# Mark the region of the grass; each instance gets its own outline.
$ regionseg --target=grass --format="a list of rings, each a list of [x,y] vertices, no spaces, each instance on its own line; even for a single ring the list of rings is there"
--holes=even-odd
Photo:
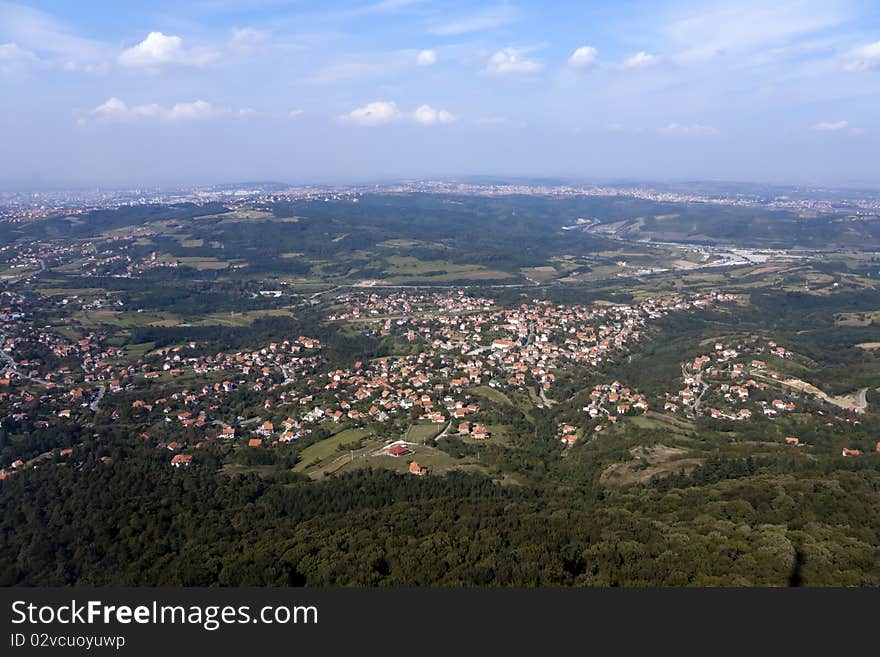
[[[661,478],[683,470],[688,473],[704,462],[705,458],[688,458],[689,450],[677,447],[659,444],[651,446],[640,446],[629,450],[635,459],[611,465],[602,472],[600,479],[603,483],[623,486],[638,483],[645,484],[655,477]]]
[[[155,342],[145,342],[143,343],[125,344],[125,350],[128,357],[135,359],[143,357],[146,353],[152,350],[155,346]]]
[[[103,288],[50,288],[37,288],[35,291],[41,295],[47,297],[64,296],[68,297],[73,296],[92,296],[105,294],[107,290]]]
[[[486,280],[511,278],[511,274],[499,271],[490,270],[480,265],[472,264],[459,264],[444,260],[423,260],[410,256],[395,256],[385,258],[387,265],[385,271],[389,277],[386,282],[391,283],[397,283],[416,279],[420,280],[437,282],[459,280]]]
[[[407,442],[422,443],[426,440],[433,438],[441,432],[446,424],[439,424],[423,421],[411,426],[407,434]]]
[[[476,445],[482,445],[489,444],[507,446],[512,444],[510,433],[512,428],[511,425],[491,425],[485,425],[490,434],[489,440],[481,439],[476,439],[469,435],[461,436],[460,440],[464,443]]]
[[[247,465],[232,463],[225,463],[221,469],[221,473],[228,475],[238,475],[255,474],[261,477],[269,476],[276,471],[275,465]]]
[[[121,328],[126,328],[152,326],[167,327],[179,325],[181,321],[180,317],[172,313],[161,311],[146,311],[142,312],[103,310],[81,311],[74,314],[73,318],[86,326],[109,325]]]
[[[670,422],[662,420],[657,417],[647,417],[643,415],[627,417],[626,421],[631,424],[640,429],[651,430],[661,430],[669,432],[683,434],[684,428]]]
[[[107,325],[123,328],[146,327],[144,326],[165,327],[179,326],[185,324],[193,326],[212,326],[245,327],[252,325],[256,320],[265,317],[293,317],[289,310],[281,309],[267,309],[247,311],[238,313],[214,313],[189,319],[170,312],[146,310],[142,312],[130,311],[117,311],[109,309],[90,311],[80,311],[72,315],[74,319],[87,326]]]
[[[369,455],[362,458],[356,458],[353,462],[345,463],[339,470],[350,470],[367,467],[382,467],[400,473],[408,473],[409,463],[414,460],[429,469],[429,475],[441,475],[454,470],[476,470],[486,472],[476,461],[468,457],[458,460],[439,448],[422,445],[412,446],[413,453],[408,455],[397,458],[385,455],[377,456]]]
[[[875,321],[880,318],[880,311],[838,313],[835,317],[835,323],[840,326],[861,327],[869,326]]]
[[[300,455],[300,461],[294,466],[293,471],[298,472],[303,472],[313,468],[312,464],[316,461],[323,461],[333,456],[338,455],[342,456],[337,448],[341,445],[354,442],[369,435],[369,432],[365,429],[344,429],[343,430],[333,436],[320,441],[304,449]]]
[[[524,268],[521,270],[524,276],[539,282],[543,283],[551,281],[558,276],[558,272],[555,267],[551,266],[538,266],[540,267]]]
[[[288,223],[293,223],[297,222],[301,219],[295,216],[287,217],[277,217],[272,213],[268,211],[249,209],[242,209],[224,213],[198,216],[193,218],[197,221],[214,220],[219,219],[221,224],[236,223],[252,221],[268,221]]]
[[[503,392],[497,389],[487,386],[477,386],[468,390],[469,393],[487,398],[491,401],[508,406],[514,406],[514,404],[508,396]]]
[[[226,269],[231,266],[231,262],[211,257],[184,256],[171,259],[178,261],[181,265],[193,268],[199,271],[210,270],[219,270]]]
[[[290,311],[282,309],[266,309],[241,312],[219,313],[210,314],[201,319],[190,322],[194,326],[218,326],[241,327],[249,326],[258,319],[265,317],[293,317]]]

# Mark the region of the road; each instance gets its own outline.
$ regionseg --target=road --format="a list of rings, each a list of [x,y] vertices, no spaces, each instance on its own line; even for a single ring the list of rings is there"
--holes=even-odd
[[[858,395],[857,402],[855,406],[857,408],[861,411],[864,411],[867,407],[867,394],[868,388],[863,388],[858,391]]]
[[[451,428],[453,423],[451,418],[445,427],[434,439],[435,443],[441,438],[446,436]]]
[[[700,391],[691,406],[686,408],[686,416],[690,419],[695,419],[697,413],[704,396],[709,386],[704,386],[702,380],[702,372],[700,371],[693,375],[694,383],[693,387],[697,387]],[[687,378],[690,375],[687,369],[688,363],[681,363],[681,369],[683,378]]]
[[[100,402],[103,398],[106,392],[106,387],[102,384],[97,386],[98,388],[98,393],[95,398],[90,404],[89,407],[91,411],[96,412],[98,411],[98,406]]]

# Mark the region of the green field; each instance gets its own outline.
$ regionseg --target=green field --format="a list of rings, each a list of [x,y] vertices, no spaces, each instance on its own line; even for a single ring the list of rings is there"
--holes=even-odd
[[[475,459],[469,458],[458,459],[437,448],[423,445],[416,445],[411,448],[414,452],[409,455],[396,458],[392,456],[368,454],[361,458],[357,458],[352,462],[346,462],[339,470],[340,472],[353,470],[368,467],[380,467],[400,473],[408,473],[409,463],[414,460],[429,469],[429,474],[440,475],[455,470],[485,471]]]
[[[182,319],[177,315],[164,311],[146,311],[142,312],[103,310],[81,311],[74,314],[74,319],[87,326],[108,325],[124,328],[151,326],[175,326],[181,323]]]
[[[341,455],[338,449],[339,446],[347,443],[351,443],[368,436],[369,432],[364,429],[346,429],[334,435],[318,442],[304,449],[300,455],[300,461],[292,468],[296,472],[303,472],[315,466],[311,465],[316,461],[323,461],[334,455]]]
[[[468,389],[468,392],[474,395],[481,396],[497,403],[509,406],[513,406],[514,404],[506,394],[500,390],[487,386],[478,386]]]
[[[411,426],[407,433],[407,441],[421,444],[426,440],[434,437],[443,430],[445,424],[438,424],[431,422],[422,421]]]
[[[203,318],[189,322],[194,326],[228,326],[239,327],[250,326],[256,320],[265,317],[293,317],[292,313],[284,309],[265,309],[240,312],[218,313],[214,313],[207,315]]]
[[[472,264],[459,264],[444,260],[423,260],[410,256],[389,256],[384,259],[387,264],[385,272],[388,276],[387,282],[393,283],[417,280],[434,281],[438,282],[460,280],[484,280],[505,279],[513,277],[509,273],[488,269],[482,265]]]

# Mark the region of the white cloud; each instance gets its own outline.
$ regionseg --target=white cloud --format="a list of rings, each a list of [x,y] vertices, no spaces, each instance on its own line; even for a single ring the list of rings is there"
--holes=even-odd
[[[623,66],[626,68],[640,68],[655,63],[657,59],[657,57],[644,51],[640,51],[627,58],[624,62]]]
[[[783,2],[767,2],[763,0],[741,0],[737,2],[712,2],[698,3],[696,7],[685,4],[679,19],[662,26],[661,30],[673,43],[681,49],[674,58],[685,63],[696,63],[723,56],[736,56],[740,58],[769,49],[794,46],[801,40],[850,21],[851,17],[845,3],[822,0],[790,0]]]
[[[23,70],[32,65],[41,63],[39,58],[33,53],[20,47],[15,43],[0,44],[0,73],[5,73],[19,70]]]
[[[880,69],[880,41],[856,48],[851,54],[850,59],[846,67],[849,70],[859,71],[863,70]]]
[[[543,69],[543,64],[525,57],[526,51],[508,47],[501,50],[493,54],[490,58],[486,68],[486,72],[496,75],[517,75],[533,73]]]
[[[394,101],[374,101],[362,107],[357,108],[339,117],[340,121],[360,126],[372,127],[382,125],[401,120],[411,121],[426,126],[448,124],[456,120],[455,116],[446,109],[435,109],[425,103],[410,113],[401,112]]]
[[[400,113],[396,105],[393,101],[374,101],[362,107],[357,108],[339,118],[345,122],[363,126],[375,126],[391,122],[400,118]]]
[[[492,29],[511,23],[517,18],[517,12],[514,8],[506,6],[489,9],[477,14],[449,21],[431,28],[432,33],[443,36],[455,36],[468,33]]]
[[[209,118],[214,115],[215,111],[211,104],[202,100],[197,100],[190,103],[179,103],[174,105],[168,113],[167,118],[170,120],[197,120]]]
[[[718,134],[718,130],[713,127],[698,123],[690,124],[671,123],[666,126],[659,129],[658,132],[663,135],[672,136],[710,136]]]
[[[21,48],[15,43],[7,43],[3,44],[0,44],[0,60],[7,61],[12,61],[35,60],[36,56],[31,52]]]
[[[288,112],[288,117],[291,118],[297,118],[301,116],[304,112],[304,110],[300,109],[293,109]]]
[[[456,119],[451,113],[444,109],[435,110],[428,105],[423,105],[416,109],[412,116],[413,120],[420,124],[425,125],[447,124],[452,122]]]
[[[593,46],[581,46],[575,50],[569,58],[568,63],[572,68],[583,70],[592,67],[596,62],[598,52]]]
[[[96,119],[103,121],[126,122],[132,122],[143,119],[155,119],[165,121],[187,121],[208,119],[224,113],[217,110],[209,103],[203,100],[198,100],[187,103],[178,103],[170,107],[164,107],[156,103],[128,106],[120,98],[112,97],[91,111]],[[245,111],[239,115],[246,115],[248,111]]]
[[[184,49],[182,37],[164,34],[160,32],[150,32],[144,40],[136,45],[123,51],[119,56],[118,60],[123,65],[131,67],[153,68],[168,64],[179,64],[195,66],[204,66],[217,58],[218,54],[212,51],[189,49]]]
[[[240,50],[251,50],[263,45],[269,41],[270,34],[266,31],[250,27],[238,28],[233,29],[229,44],[234,48]]]
[[[119,118],[128,115],[129,110],[123,101],[115,97],[112,97],[94,109],[92,113],[99,118]]]
[[[846,129],[849,125],[848,121],[844,120],[831,122],[821,122],[814,125],[813,129],[817,131],[830,132],[834,132]]]
[[[35,53],[41,64],[57,65],[66,69],[93,72],[104,70],[104,64],[115,56],[115,49],[106,43],[80,37],[71,33],[70,28],[48,13],[19,4],[0,1],[0,38],[9,45],[14,45],[23,52]]]
[[[437,56],[435,50],[421,50],[417,56],[417,64],[420,66],[431,66],[437,62]]]

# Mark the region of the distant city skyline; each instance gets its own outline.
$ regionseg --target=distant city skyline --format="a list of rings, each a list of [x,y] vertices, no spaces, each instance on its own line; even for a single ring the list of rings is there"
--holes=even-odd
[[[826,1],[624,2],[444,2],[428,0],[374,0],[316,3],[269,0],[199,0],[141,3],[34,1],[0,2],[0,127],[6,156],[0,159],[0,189],[175,187],[267,180],[296,184],[334,184],[479,175],[607,181],[723,180],[778,184],[880,188],[880,4],[864,0]]]

